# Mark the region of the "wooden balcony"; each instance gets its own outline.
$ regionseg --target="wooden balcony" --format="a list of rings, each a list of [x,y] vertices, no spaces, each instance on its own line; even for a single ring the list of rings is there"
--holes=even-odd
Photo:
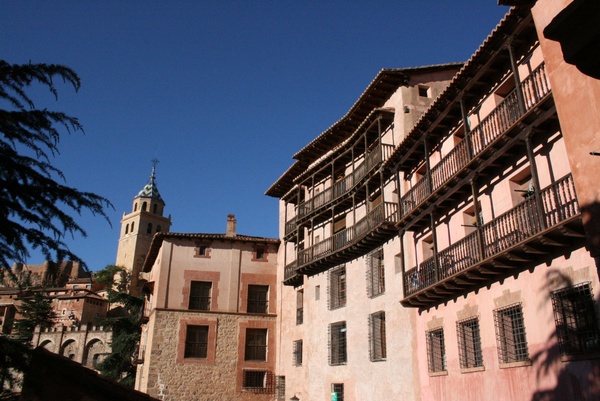
[[[502,150],[506,151],[508,142],[514,139],[524,131],[520,128],[529,122],[538,120],[543,111],[540,106],[543,102],[546,107],[550,97],[550,88],[546,77],[544,63],[538,67],[522,82],[520,87],[515,89],[507,95],[503,101],[471,131],[438,163],[427,173],[405,194],[401,198],[401,204],[399,227],[407,229],[415,222],[422,219],[426,209],[435,207],[443,202],[462,186],[468,183],[468,176],[476,170],[480,171],[493,164],[494,160],[502,157]],[[523,106],[519,105],[518,97],[523,97]]]
[[[584,235],[581,214],[574,187],[572,176],[569,174],[540,192],[541,210],[533,195],[512,209],[479,228],[469,235],[404,273],[404,298],[401,302],[405,307],[430,307],[455,298],[509,276],[519,273],[583,245]]]
[[[355,168],[353,172],[323,191],[305,201],[300,203],[297,208],[297,215],[286,222],[284,238],[293,234],[301,223],[331,207],[332,204],[337,204],[345,200],[349,200],[351,193],[365,182],[365,180],[378,171],[381,164],[386,161],[393,152],[394,145],[381,144],[370,151],[362,162]],[[321,220],[329,218],[328,215]]]
[[[299,251],[295,262],[285,267],[284,285],[296,285],[304,274],[311,276],[325,271],[332,267],[348,262],[374,249],[398,234],[395,225],[397,221],[397,204],[385,202],[376,207],[357,223],[306,249]]]

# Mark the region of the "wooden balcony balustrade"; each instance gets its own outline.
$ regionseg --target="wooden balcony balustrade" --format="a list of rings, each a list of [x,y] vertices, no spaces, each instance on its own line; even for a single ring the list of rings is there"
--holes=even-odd
[[[298,252],[297,259],[285,267],[284,284],[293,285],[304,274],[312,275],[326,270],[336,265],[347,262],[361,255],[370,250],[374,249],[382,243],[398,234],[394,226],[397,221],[398,211],[396,203],[384,202],[376,207],[354,225],[343,230],[326,239]]]
[[[521,86],[510,92],[500,104],[471,131],[438,163],[415,184],[401,199],[401,212],[400,219],[410,214],[418,208],[429,198],[442,188],[454,177],[500,138],[514,125],[517,120],[535,107],[550,91],[545,71],[545,65],[543,63],[521,82]],[[518,100],[518,92],[519,88],[523,96],[525,109],[521,110]]]
[[[298,222],[313,214],[317,213],[324,208],[328,207],[332,203],[347,195],[354,189],[362,183],[365,178],[378,169],[381,164],[386,161],[393,152],[394,145],[380,144],[371,150],[366,156],[363,162],[358,165],[351,174],[347,175],[341,180],[336,182],[330,187],[317,194],[305,201],[300,203],[297,208],[297,215],[286,222],[285,231],[286,236],[293,233],[297,227]]]
[[[572,176],[569,174],[539,192],[544,210],[539,211],[535,198],[531,196],[510,210],[480,227],[475,231],[413,268],[404,273],[404,299],[402,303],[407,306],[424,306],[432,305],[478,287],[487,280],[486,274],[491,276],[525,270],[532,264],[536,265],[543,256],[555,253],[563,247],[571,244],[572,239],[563,237],[583,238],[580,210],[576,195]],[[568,227],[567,224],[575,225],[575,229]]]

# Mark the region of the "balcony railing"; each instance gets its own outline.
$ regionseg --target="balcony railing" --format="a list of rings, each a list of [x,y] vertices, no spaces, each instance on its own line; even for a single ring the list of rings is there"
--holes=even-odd
[[[286,222],[286,231],[285,235],[291,234],[296,228],[297,219],[301,219],[318,210],[329,205],[332,202],[347,194],[358,185],[360,184],[362,180],[382,163],[390,157],[394,149],[394,145],[381,144],[373,149],[366,155],[365,160],[356,167],[352,173],[346,176],[341,180],[336,182],[330,187],[315,195],[304,202],[300,203],[298,206],[297,216]]]
[[[423,176],[401,199],[401,217],[411,213],[436,191],[443,186],[460,171],[471,162],[473,158],[479,155],[506,132],[517,120],[534,107],[551,91],[546,77],[544,64],[540,64],[521,84],[521,92],[524,98],[525,110],[521,110],[518,103],[517,88],[508,94],[504,100],[454,147],[439,163],[432,167],[430,173]]]
[[[296,277],[297,263],[298,262],[294,261],[285,266],[284,271],[284,280],[289,280]]]
[[[507,212],[499,216],[472,233],[437,254],[437,272],[434,256],[426,260],[418,266],[406,271],[404,277],[404,288],[405,298],[417,293],[434,285],[441,281],[465,271],[485,260],[499,255],[508,250],[526,242],[541,232],[559,225],[563,222],[580,214],[580,210],[576,195],[572,176],[569,174],[539,192],[544,210],[540,213],[534,197],[530,197]]]
[[[379,227],[384,223],[396,223],[398,219],[397,203],[384,202],[377,206],[363,218],[356,222],[356,224],[343,230],[324,240],[319,242],[308,248],[298,252],[298,268],[335,253],[357,243],[374,230]]]

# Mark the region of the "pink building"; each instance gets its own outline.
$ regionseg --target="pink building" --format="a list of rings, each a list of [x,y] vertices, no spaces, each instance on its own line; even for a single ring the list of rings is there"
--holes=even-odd
[[[512,9],[457,74],[450,65],[400,70],[383,70],[344,118],[295,155],[296,161],[266,193],[280,199],[281,244],[279,255],[279,277],[282,281],[278,372],[284,381],[278,399],[365,401],[383,399],[445,400],[590,400],[599,398],[600,334],[598,323],[598,258],[600,254],[600,187],[592,181],[600,170],[600,159],[589,152],[600,151],[600,81],[564,61],[565,45],[544,36],[560,38],[564,22],[582,2],[545,1]]]
[[[156,233],[143,267],[148,280],[145,286],[147,304],[140,348],[136,388],[160,399],[195,400],[272,400],[275,385],[277,280],[276,267],[279,240],[237,234],[235,217],[229,214],[226,234],[201,234]]]

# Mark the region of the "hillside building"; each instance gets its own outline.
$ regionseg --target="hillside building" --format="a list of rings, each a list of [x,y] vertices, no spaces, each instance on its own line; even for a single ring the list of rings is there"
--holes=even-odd
[[[226,234],[192,233],[188,234],[162,232],[155,234],[143,267],[148,280],[144,288],[147,301],[139,355],[136,388],[160,399],[193,400],[271,400],[273,396],[277,334],[276,326],[277,286],[277,263],[278,239],[241,235],[236,233],[236,221],[233,215],[228,215]]]
[[[600,213],[600,188],[592,182],[600,171],[600,159],[589,153],[600,148],[600,81],[565,63],[559,44],[543,37],[559,23],[567,2],[547,0],[528,6],[512,8],[464,66],[443,65],[401,70],[383,70],[344,117],[294,156],[296,162],[268,189],[267,195],[279,198],[281,243],[278,260],[278,277],[281,282],[277,373],[282,384],[277,399],[366,401],[380,399],[432,400],[476,400],[493,393],[495,399],[592,399],[600,395],[596,382],[600,368],[600,337],[597,299]]]

